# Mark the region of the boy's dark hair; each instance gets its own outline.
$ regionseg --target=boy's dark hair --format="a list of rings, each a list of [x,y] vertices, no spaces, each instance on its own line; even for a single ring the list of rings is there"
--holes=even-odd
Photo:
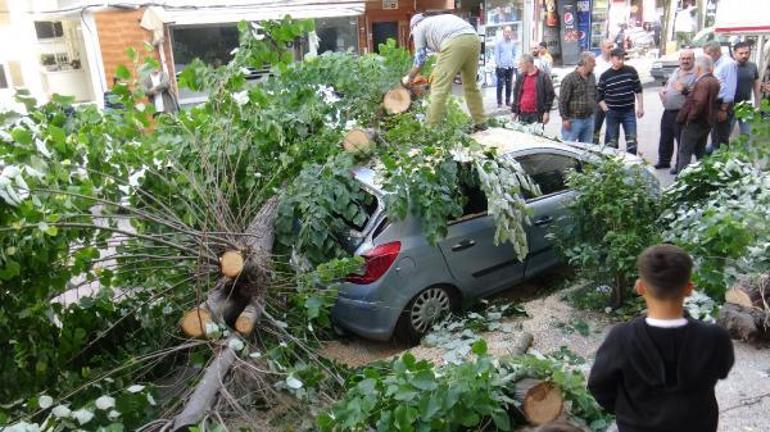
[[[625,58],[626,54],[625,50],[623,48],[617,47],[613,49],[612,49],[609,56],[614,57]]]
[[[690,280],[693,265],[692,260],[688,253],[675,245],[667,244],[659,244],[647,248],[638,256],[637,267],[641,279],[645,282],[653,297],[664,299],[674,299],[681,296],[685,287]]]
[[[539,427],[535,432],[584,432],[584,430],[578,427],[566,422],[562,421],[554,421]]]

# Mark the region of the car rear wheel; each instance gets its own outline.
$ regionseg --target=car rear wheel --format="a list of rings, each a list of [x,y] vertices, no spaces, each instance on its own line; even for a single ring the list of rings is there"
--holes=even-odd
[[[418,294],[407,304],[402,314],[398,324],[397,337],[411,344],[415,344],[419,342],[421,337],[431,329],[434,324],[452,312],[454,305],[452,293],[446,287],[438,286],[426,288]]]

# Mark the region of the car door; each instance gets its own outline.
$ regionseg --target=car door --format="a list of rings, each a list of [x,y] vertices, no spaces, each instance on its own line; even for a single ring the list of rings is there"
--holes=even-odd
[[[527,228],[529,251],[526,261],[525,277],[529,277],[557,264],[560,258],[552,243],[546,236],[554,223],[568,223],[568,215],[567,206],[574,196],[574,192],[566,186],[566,177],[570,170],[581,170],[581,164],[576,155],[554,149],[543,149],[516,156],[517,160],[525,171],[539,187],[542,193],[538,196],[529,196],[525,195],[530,213],[531,224]]]
[[[458,287],[467,294],[475,296],[498,290],[502,287],[510,286],[524,278],[524,264],[517,260],[512,245],[508,242],[498,245],[493,244],[496,225],[494,218],[487,214],[487,201],[485,195],[478,185],[466,186],[461,188],[468,201],[463,212],[463,216],[449,224],[447,236],[440,241],[438,245],[452,276],[457,282]]]

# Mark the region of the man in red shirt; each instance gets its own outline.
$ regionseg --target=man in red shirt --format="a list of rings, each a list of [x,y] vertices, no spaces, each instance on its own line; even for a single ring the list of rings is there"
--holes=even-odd
[[[514,89],[514,101],[511,107],[513,119],[526,124],[539,123],[546,124],[549,120],[549,115],[555,96],[553,85],[549,76],[538,69],[534,64],[534,58],[528,54],[524,54],[519,58],[517,79]]]

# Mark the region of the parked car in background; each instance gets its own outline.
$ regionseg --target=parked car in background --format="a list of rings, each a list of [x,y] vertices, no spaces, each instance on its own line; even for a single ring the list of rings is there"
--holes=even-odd
[[[725,35],[715,33],[713,26],[702,30],[696,34],[691,42],[682,48],[685,49],[693,49],[696,56],[703,55],[703,45],[714,40],[718,40],[722,46],[722,51],[723,55],[730,56],[730,38]],[[673,71],[679,66],[679,60],[680,50],[665,55],[652,63],[651,71],[651,76],[658,82],[664,85]]]
[[[351,231],[343,240],[345,248],[366,259],[364,274],[350,275],[341,288],[331,317],[342,328],[364,337],[377,340],[387,340],[396,333],[403,339],[416,341],[441,317],[480,297],[504,290],[547,271],[560,263],[559,256],[545,236],[552,224],[565,223],[568,206],[576,194],[566,186],[566,175],[572,170],[579,170],[596,158],[599,151],[617,154],[631,164],[643,163],[638,157],[609,148],[577,143],[563,143],[507,129],[491,128],[473,135],[474,139],[483,145],[497,148],[499,157],[516,159],[542,192],[539,196],[525,196],[530,212],[531,223],[527,228],[529,253],[523,261],[518,260],[510,243],[494,245],[495,219],[487,213],[487,199],[480,187],[462,186],[467,200],[462,216],[450,223],[446,237],[433,246],[428,242],[416,217],[409,216],[404,220],[392,221],[387,218],[385,194],[378,183],[376,172],[368,168],[358,168],[353,174],[370,199],[360,205],[369,218],[357,226],[351,226]],[[649,173],[651,181],[657,182],[650,171],[644,171]]]

